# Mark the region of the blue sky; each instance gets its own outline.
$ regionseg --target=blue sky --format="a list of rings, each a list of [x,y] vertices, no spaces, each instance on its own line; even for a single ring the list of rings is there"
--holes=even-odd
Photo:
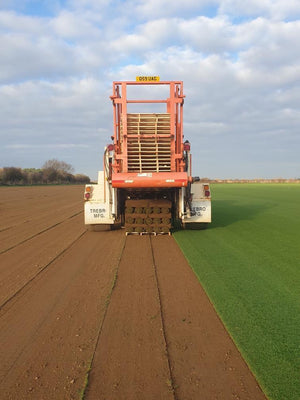
[[[46,160],[56,158],[72,164],[77,173],[86,173],[94,179],[101,168],[103,148],[109,141],[112,131],[112,109],[109,97],[113,80],[134,80],[136,75],[160,75],[163,80],[183,80],[185,89],[184,124],[185,137],[192,143],[194,175],[216,178],[294,178],[300,176],[299,146],[300,108],[300,2],[296,0],[190,0],[179,2],[168,0],[78,0],[52,1],[0,0],[0,133],[1,137],[0,166],[41,167]]]
[[[0,5],[2,10],[13,10],[18,13],[26,15],[36,16],[40,17],[47,16],[52,16],[59,12],[62,8],[66,6],[66,1],[52,0],[54,1],[44,0],[1,0]]]

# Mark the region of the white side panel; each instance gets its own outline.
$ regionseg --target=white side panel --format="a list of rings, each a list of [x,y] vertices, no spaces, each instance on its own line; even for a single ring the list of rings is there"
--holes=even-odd
[[[203,184],[199,182],[195,182],[197,183],[192,183],[191,188],[192,197],[193,201],[196,201],[201,200],[205,198],[205,195],[204,184]]]
[[[191,214],[184,218],[184,223],[211,223],[211,197],[205,197],[205,192],[204,187],[205,183],[200,182],[196,182],[191,185],[191,192],[192,196],[191,207]]]
[[[110,199],[110,194],[113,193],[108,183],[105,179],[104,172],[99,170],[98,175],[98,184],[90,185],[85,185],[91,187],[91,196],[89,200],[85,201],[84,208],[84,216],[86,225],[100,224],[115,224],[115,219],[112,214],[113,214],[112,207],[113,199]]]
[[[104,189],[103,185],[97,184],[99,185],[96,184],[92,185],[86,185],[92,187],[91,197],[89,201],[95,201],[105,203],[106,201],[104,191]]]
[[[115,219],[111,218],[108,205],[106,203],[91,201],[86,201],[85,204],[84,210],[85,214],[85,224],[113,224]]]
[[[184,220],[184,222],[189,223],[189,222],[193,223],[197,222],[198,223],[203,222],[207,223],[211,222],[211,201],[209,200],[204,200],[200,201],[192,201],[192,211],[191,209],[193,215],[189,218]]]
[[[104,183],[104,171],[98,171],[98,185],[103,185]]]

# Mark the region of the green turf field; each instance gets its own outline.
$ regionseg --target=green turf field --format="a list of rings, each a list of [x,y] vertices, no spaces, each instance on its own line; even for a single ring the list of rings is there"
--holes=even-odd
[[[228,330],[269,399],[274,400],[300,400],[300,236],[300,184],[214,184],[212,188],[212,213],[213,223],[205,231],[177,231],[174,236],[210,298]]]

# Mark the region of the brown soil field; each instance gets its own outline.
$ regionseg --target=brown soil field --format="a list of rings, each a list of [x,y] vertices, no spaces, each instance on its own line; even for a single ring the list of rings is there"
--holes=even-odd
[[[88,232],[83,223],[83,186],[53,186],[49,187],[0,187],[0,375],[1,399],[68,400],[72,399],[107,400],[156,400],[160,399],[187,400],[247,400],[266,399],[219,318],[172,236],[125,236],[124,230],[101,232]]]

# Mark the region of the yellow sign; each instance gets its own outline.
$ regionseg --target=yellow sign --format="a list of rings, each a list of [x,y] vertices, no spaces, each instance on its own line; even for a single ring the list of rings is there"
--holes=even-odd
[[[137,82],[158,82],[160,81],[160,77],[158,76],[137,76],[136,79]]]

